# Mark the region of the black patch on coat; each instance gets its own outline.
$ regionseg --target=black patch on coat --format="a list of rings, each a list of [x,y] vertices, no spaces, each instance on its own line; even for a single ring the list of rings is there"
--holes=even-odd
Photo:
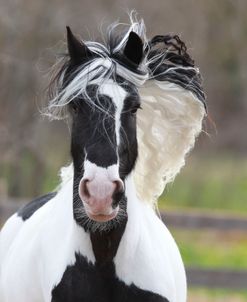
[[[37,198],[32,201],[23,207],[18,211],[17,215],[23,219],[23,221],[27,220],[28,219],[40,208],[50,200],[54,197],[56,196],[57,192],[52,192]]]
[[[135,90],[134,86],[130,85],[124,87],[129,93],[125,100],[124,105],[121,116],[121,124],[122,126],[120,130],[120,134],[121,138],[118,153],[119,153],[120,167],[119,171],[121,179],[125,179],[130,173],[134,169],[138,154],[137,134],[136,129],[136,114],[141,105],[139,94]]]
[[[98,86],[94,85],[89,85],[87,88],[87,95],[91,100],[89,101],[84,95],[72,101],[69,105],[72,116],[71,152],[75,170],[80,174],[81,174],[85,156],[85,151],[87,154],[87,159],[98,166],[103,167],[107,167],[117,163],[116,143],[115,126],[115,121],[113,117],[115,113],[115,107],[112,99],[108,96],[101,94],[97,95]]]
[[[52,290],[52,302],[168,302],[167,299],[157,294],[139,288],[133,284],[129,286],[117,278],[115,271],[114,263],[112,261],[98,264],[97,261],[95,265],[88,262],[86,258],[76,253],[76,263],[72,266],[68,266],[64,273],[61,282]]]
[[[96,260],[95,264],[89,263],[85,257],[77,253],[75,254],[76,260],[75,264],[71,266],[68,266],[64,273],[61,282],[52,290],[52,302],[168,302],[168,300],[160,296],[149,291],[143,290],[132,284],[129,286],[117,278],[114,265],[113,260],[117,252],[118,247],[126,226],[127,220],[116,229],[104,233],[98,232],[90,234],[94,254]]]
[[[92,232],[90,233],[90,237],[92,244],[93,251],[95,256],[96,262],[99,266],[103,266],[108,263],[112,262],[114,257],[115,257],[119,246],[120,241],[125,230],[125,229],[127,222],[127,213],[125,219],[121,221],[122,222],[116,226],[118,227],[113,228],[106,232],[96,231],[98,232]]]

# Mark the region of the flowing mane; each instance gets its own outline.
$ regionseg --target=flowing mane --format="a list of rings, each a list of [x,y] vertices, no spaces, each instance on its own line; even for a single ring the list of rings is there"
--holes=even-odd
[[[199,70],[187,52],[185,44],[175,35],[155,36],[151,40],[147,39],[145,26],[143,20],[139,21],[131,13],[129,26],[115,23],[107,28],[106,37],[103,37],[104,43],[88,41],[82,41],[94,55],[83,63],[73,74],[73,80],[67,79],[68,57],[63,57],[58,71],[52,82],[52,88],[51,99],[45,113],[52,119],[61,119],[66,117],[66,105],[80,95],[87,95],[86,89],[87,85],[95,83],[100,84],[111,77],[119,77],[134,84],[137,88],[141,97],[142,109],[137,114],[139,155],[134,172],[136,188],[139,199],[154,205],[168,183],[172,181],[184,165],[186,155],[194,145],[195,140],[201,129],[202,120],[206,113],[205,98],[202,88]],[[122,54],[129,35],[132,31],[136,33],[142,38],[144,50],[144,57],[141,64],[137,68],[124,58]],[[62,170],[62,183],[73,177],[73,169],[72,165]],[[63,85],[64,81],[70,81],[65,89]],[[124,27],[123,32],[119,34],[119,27]],[[90,102],[88,95],[86,100]]]

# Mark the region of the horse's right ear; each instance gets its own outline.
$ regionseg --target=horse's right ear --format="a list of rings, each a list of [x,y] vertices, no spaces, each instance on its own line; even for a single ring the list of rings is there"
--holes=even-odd
[[[67,43],[69,55],[72,63],[76,65],[82,63],[86,58],[91,56],[91,53],[87,46],[82,42],[77,39],[73,34],[69,26],[66,26],[67,32]]]
[[[139,65],[142,60],[143,56],[143,43],[141,39],[135,32],[131,31],[128,38],[124,51],[124,53],[125,57],[133,63],[137,65]]]

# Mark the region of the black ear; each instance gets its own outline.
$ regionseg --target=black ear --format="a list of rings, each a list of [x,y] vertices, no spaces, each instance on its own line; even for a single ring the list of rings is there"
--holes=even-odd
[[[87,58],[91,56],[91,53],[87,46],[77,39],[73,34],[69,26],[66,26],[67,32],[67,40],[68,50],[71,60],[73,64],[79,64],[83,62]]]
[[[124,51],[124,55],[132,62],[138,65],[139,65],[142,59],[143,55],[143,43],[141,39],[134,31],[130,32]]]

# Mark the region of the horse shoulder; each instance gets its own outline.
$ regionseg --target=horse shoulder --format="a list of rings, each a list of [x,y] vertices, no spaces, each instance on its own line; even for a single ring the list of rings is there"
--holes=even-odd
[[[2,262],[4,258],[4,257],[7,253],[9,248],[24,224],[24,222],[30,218],[35,212],[56,195],[56,193],[50,193],[35,199],[26,205],[24,206],[16,213],[9,218],[4,225],[0,233],[0,258]]]
[[[172,236],[166,227],[156,215],[152,209],[143,205],[140,208],[140,214],[136,220],[131,219],[127,225],[126,230],[120,243],[119,249],[115,259],[116,271],[118,278],[127,284],[133,284],[143,289],[148,290],[161,296],[166,298],[170,302],[186,302],[186,278],[183,263],[177,246]]]
[[[178,247],[176,242],[174,238],[167,227],[161,220],[161,219],[154,215],[153,219],[157,222],[152,224],[154,228],[152,230],[150,226],[150,234],[156,234],[156,240],[156,244],[154,244],[161,252],[160,257],[162,257],[162,253],[167,255],[167,257],[169,264],[166,268],[168,267],[171,273],[171,277],[174,283],[176,296],[175,301],[186,301],[187,293],[187,285],[185,269],[181,255]],[[163,266],[164,271],[165,270],[165,266]],[[165,262],[164,265],[168,265]]]
[[[89,263],[95,263],[95,258],[93,252],[89,234],[84,231],[84,229],[77,225],[73,217],[72,202],[72,187],[68,184],[58,194],[56,198],[57,199],[54,207],[52,208],[50,217],[43,226],[39,237],[41,250],[42,250],[42,259],[40,259],[40,264],[42,268],[42,272],[40,275],[42,286],[42,290],[44,297],[44,301],[51,301],[53,291],[62,280],[66,271],[75,265],[76,261],[76,255],[80,255]]]
[[[7,220],[2,229],[0,233],[0,259],[1,263],[5,260],[4,259],[8,252],[8,250],[11,244],[14,240],[17,235],[21,229],[23,225],[24,222],[23,221],[17,214],[14,214]]]
[[[32,205],[29,217],[27,217],[28,211],[25,211],[25,207],[21,210],[24,215],[26,215],[24,220],[22,215],[16,214],[11,217],[4,227],[1,233],[1,249],[4,249],[5,258],[1,258],[1,277],[0,282],[4,297],[6,297],[6,301],[22,301],[22,297],[27,302],[31,301],[40,302],[41,296],[40,271],[42,271],[41,265],[42,261],[42,241],[41,239],[45,224],[50,220],[53,204],[53,200],[50,201],[41,205],[34,210],[32,202],[28,205]],[[13,235],[8,238],[9,242],[8,247],[6,243],[9,235]],[[28,301],[26,297],[27,293],[30,300]]]

